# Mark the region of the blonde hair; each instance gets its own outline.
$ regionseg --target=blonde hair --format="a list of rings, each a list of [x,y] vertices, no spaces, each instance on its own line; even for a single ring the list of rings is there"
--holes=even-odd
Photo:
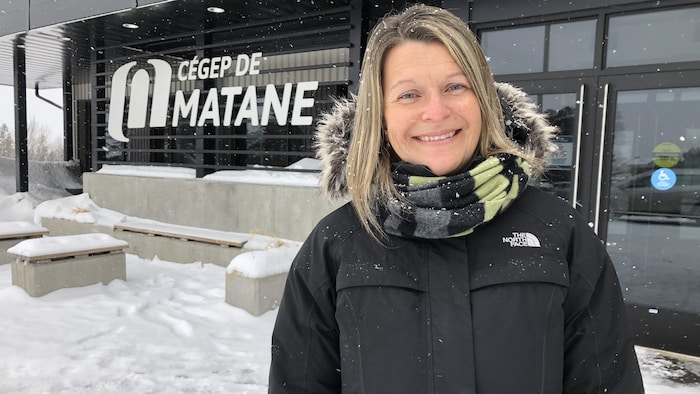
[[[475,157],[480,155],[485,157],[504,152],[511,153],[522,157],[536,167],[539,160],[517,148],[505,132],[502,111],[493,78],[485,56],[476,38],[463,21],[447,10],[419,4],[407,8],[399,14],[385,16],[371,31],[363,59],[353,131],[348,152],[347,171],[347,184],[354,208],[368,232],[377,239],[384,239],[386,235],[377,219],[375,208],[394,198],[400,198],[391,177],[391,164],[392,152],[385,140],[383,128],[383,66],[386,55],[394,47],[405,41],[436,42],[444,45],[471,83],[479,102],[482,121],[480,140]]]

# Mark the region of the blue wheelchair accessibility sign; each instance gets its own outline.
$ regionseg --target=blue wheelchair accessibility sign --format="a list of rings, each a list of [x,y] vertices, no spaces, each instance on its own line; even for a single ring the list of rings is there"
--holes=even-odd
[[[653,187],[658,190],[668,190],[674,186],[676,182],[677,178],[675,173],[671,169],[667,168],[660,168],[653,173],[651,177],[651,182]]]

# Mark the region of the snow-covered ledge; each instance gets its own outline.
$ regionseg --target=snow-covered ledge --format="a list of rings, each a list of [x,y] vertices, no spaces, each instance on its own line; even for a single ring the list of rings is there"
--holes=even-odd
[[[340,205],[342,201],[331,203],[322,196],[318,184],[318,174],[305,172],[277,172],[260,170],[238,171],[226,171],[215,173],[204,178],[195,178],[190,169],[159,167],[149,171],[149,167],[112,166],[103,171],[83,174],[83,188],[97,205],[132,216],[181,225],[244,233],[261,233],[297,241],[304,240],[318,221]]]

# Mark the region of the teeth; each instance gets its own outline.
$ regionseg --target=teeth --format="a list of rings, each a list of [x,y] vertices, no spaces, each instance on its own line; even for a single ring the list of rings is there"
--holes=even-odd
[[[419,140],[424,141],[437,141],[447,139],[452,137],[456,134],[456,130],[452,132],[444,135],[438,136],[421,136],[417,137]]]

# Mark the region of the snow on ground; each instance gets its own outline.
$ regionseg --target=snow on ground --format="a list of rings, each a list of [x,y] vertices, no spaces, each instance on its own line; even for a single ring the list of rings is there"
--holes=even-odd
[[[10,265],[0,265],[0,333],[0,392],[5,393],[208,393],[266,393],[270,338],[276,312],[272,311],[256,318],[244,311],[224,303],[224,268],[209,264],[177,264],[156,260],[145,260],[127,254],[127,281],[115,280],[107,286],[100,284],[74,289],[63,289],[39,298],[32,298],[19,288],[11,285]]]
[[[226,269],[246,271],[256,261],[291,259],[296,245],[288,245],[290,249],[274,248],[267,252],[257,252],[238,258],[227,268],[197,262],[181,264],[127,255],[127,281],[116,280],[107,285],[98,284],[81,288],[63,289],[38,298],[29,297],[22,289],[11,285],[10,263],[0,266],[0,392],[5,393],[220,393],[267,393],[270,337],[277,310],[255,317],[224,302]],[[637,347],[647,394],[700,394],[700,359]],[[36,206],[45,199],[24,193],[9,193],[0,188],[0,221],[22,220],[32,222]],[[94,206],[89,214],[70,204],[80,201],[83,207],[90,205],[89,196],[75,199],[63,199],[63,208],[56,201],[45,204],[57,215],[71,212],[88,222],[122,220],[123,215]],[[251,243],[269,242],[261,237],[253,237]]]

